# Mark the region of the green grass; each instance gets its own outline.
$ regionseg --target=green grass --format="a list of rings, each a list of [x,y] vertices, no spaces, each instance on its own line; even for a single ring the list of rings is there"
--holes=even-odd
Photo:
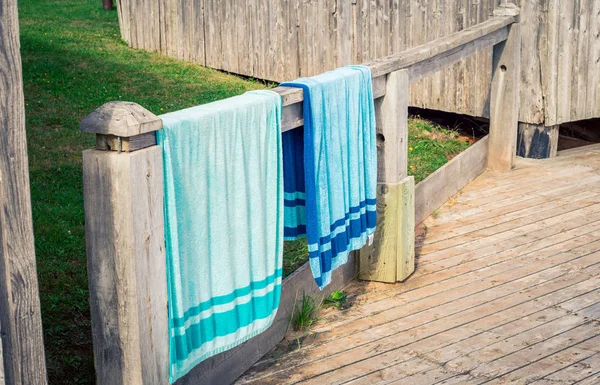
[[[19,0],[19,7],[32,199],[44,333],[50,384],[94,384],[94,375],[86,267],[81,165],[81,151],[94,146],[94,136],[79,133],[78,123],[82,118],[103,103],[114,100],[135,101],[154,113],[159,114],[236,95],[251,89],[265,88],[263,84],[245,80],[195,65],[164,57],[158,54],[131,50],[120,39],[116,12],[103,12],[100,0]],[[419,135],[411,124],[411,164],[418,179],[440,165],[445,155],[461,148],[455,144],[450,152],[444,142],[435,143]],[[289,274],[307,260],[305,241],[285,243],[284,274]],[[436,155],[426,155],[431,149]]]
[[[318,313],[320,308],[320,304],[317,304],[316,300],[312,297],[308,295],[304,294],[301,301],[296,303],[295,307],[294,330],[306,332],[314,323],[318,321]]]
[[[153,54],[129,49],[120,39],[116,12],[103,12],[100,0],[19,0],[24,85],[25,91],[31,186],[39,280],[45,340],[50,382],[54,384],[94,383],[94,376],[86,267],[81,167],[81,151],[94,145],[94,136],[80,133],[78,126],[80,120],[94,109],[111,100],[135,101],[154,113],[159,114],[236,95],[251,89],[264,88],[261,83],[248,81],[212,70]]]
[[[408,174],[414,176],[417,183],[421,181],[445,164],[453,157],[468,147],[469,143],[459,140],[459,134],[454,131],[446,129],[426,120],[416,118],[409,120],[409,138],[408,142],[409,150],[408,163],[409,167]]]
[[[345,291],[341,290],[336,290],[331,293],[328,297],[324,298],[323,303],[323,308],[329,307],[333,307],[337,309],[342,309],[347,302],[347,296]]]

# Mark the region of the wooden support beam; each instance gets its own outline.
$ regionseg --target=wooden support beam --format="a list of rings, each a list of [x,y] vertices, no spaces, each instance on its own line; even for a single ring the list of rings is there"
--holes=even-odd
[[[25,114],[18,24],[17,1],[0,1],[0,80],[0,174],[0,359],[0,384],[15,385],[31,385],[46,384],[47,380],[34,243],[25,122]]]
[[[364,247],[359,254],[359,279],[393,282],[405,280],[414,270],[414,179],[407,176],[408,106],[409,86],[408,70],[401,70],[390,73],[387,77],[386,93],[382,99],[376,100],[378,151],[377,221],[377,228],[372,245]]]
[[[83,171],[86,236],[92,329],[97,385],[167,384],[169,376],[169,363],[166,267],[164,242],[163,189],[162,149],[154,145],[131,152],[88,150],[83,153]],[[147,127],[162,128],[161,120],[148,112],[141,121],[126,120],[139,115],[141,107],[134,104],[112,103],[104,106],[83,120],[82,131],[106,135],[137,133],[148,134]]]
[[[488,169],[496,171],[509,171],[513,166],[515,161],[519,108],[519,86],[521,38],[520,33],[520,25],[516,23],[510,25],[508,39],[494,46],[493,59],[492,85],[490,99],[490,131]],[[511,12],[517,17],[519,12],[518,8],[514,5],[509,3],[501,6],[495,13],[505,15]]]
[[[560,126],[556,125],[548,127],[543,124],[537,124],[519,123],[517,143],[517,155],[523,157],[528,158],[541,159],[554,157],[557,155],[558,149],[559,130]]]

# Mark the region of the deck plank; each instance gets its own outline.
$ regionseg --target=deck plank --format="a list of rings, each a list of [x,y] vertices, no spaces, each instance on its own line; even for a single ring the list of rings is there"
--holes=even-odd
[[[404,283],[395,285],[353,281],[347,289],[353,304],[348,310],[326,310],[311,332],[303,337],[301,348],[286,351],[283,341],[277,356],[267,356],[238,380],[237,384],[444,384],[593,384],[600,383],[600,147],[575,151],[544,161],[519,159],[514,170],[507,173],[484,173],[424,222],[423,239],[418,244],[416,273]]]

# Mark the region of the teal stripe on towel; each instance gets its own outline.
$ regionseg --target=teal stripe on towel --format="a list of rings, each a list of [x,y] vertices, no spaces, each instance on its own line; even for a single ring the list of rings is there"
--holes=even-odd
[[[272,323],[278,309],[281,287],[283,244],[283,172],[281,148],[281,96],[271,91],[252,91],[240,96],[160,116],[164,127],[156,135],[163,152],[165,199],[165,235],[169,300],[170,350],[170,383],[175,382],[203,360],[240,344],[267,329]]]
[[[229,304],[238,298],[247,296],[253,292],[264,289],[268,286],[281,281],[282,273],[283,269],[278,269],[274,274],[260,281],[254,282],[244,288],[238,289],[227,295],[214,297],[209,300],[198,305],[190,308],[185,312],[183,317],[173,319],[173,327],[182,327],[187,320],[192,317],[197,316],[202,312],[209,310],[216,306]]]

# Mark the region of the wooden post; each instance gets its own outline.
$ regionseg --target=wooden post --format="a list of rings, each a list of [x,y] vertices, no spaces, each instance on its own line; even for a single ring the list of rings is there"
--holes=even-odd
[[[517,143],[517,155],[523,157],[528,158],[541,159],[555,157],[558,151],[559,125],[550,126],[546,126],[543,124],[537,124],[519,123]]]
[[[105,10],[109,11],[113,9],[113,0],[102,0],[103,8]]]
[[[0,384],[17,385],[47,384],[44,348],[34,245],[25,123],[25,114],[18,23],[17,2],[0,0],[0,80],[0,154],[0,355]]]
[[[169,372],[166,267],[164,244],[163,181],[162,152],[156,144],[155,131],[162,127],[162,120],[135,103],[111,102],[99,108],[81,122],[81,131],[97,133],[98,148],[83,152],[83,174],[88,272],[95,365],[98,385],[168,384]]]
[[[378,151],[377,221],[377,228],[372,245],[364,247],[360,252],[359,261],[359,279],[387,282],[404,281],[414,270],[414,177],[407,177],[408,108],[409,86],[408,70],[398,70],[387,75],[386,92],[384,97],[376,100]]]
[[[494,46],[493,57],[492,83],[490,101],[490,130],[488,168],[494,171],[509,171],[513,167],[516,155],[516,148],[519,108],[519,85],[521,40],[519,23],[514,23],[509,28],[508,39]],[[494,12],[494,16],[519,16],[519,8],[513,4],[507,3],[502,5]]]

